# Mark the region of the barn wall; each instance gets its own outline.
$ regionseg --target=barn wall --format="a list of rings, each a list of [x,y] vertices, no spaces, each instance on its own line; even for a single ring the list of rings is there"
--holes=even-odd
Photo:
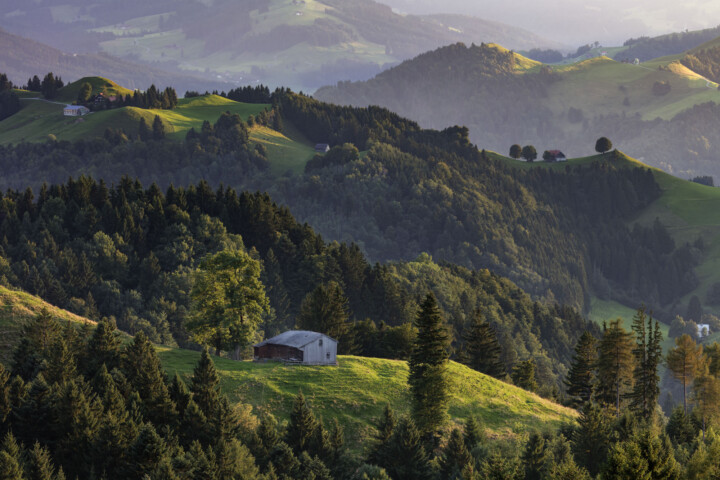
[[[333,365],[337,363],[337,342],[327,337],[322,337],[322,345],[319,344],[321,339],[317,339],[304,347],[304,363],[311,364],[331,364]]]
[[[304,361],[303,351],[294,347],[282,345],[267,344],[259,347],[254,347],[254,358],[259,359],[295,360]]]

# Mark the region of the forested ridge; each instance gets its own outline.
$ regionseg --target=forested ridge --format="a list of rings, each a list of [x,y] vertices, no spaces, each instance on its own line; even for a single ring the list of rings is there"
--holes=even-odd
[[[684,66],[714,82],[718,77],[717,47],[692,50],[680,58],[680,63],[661,60],[644,70],[645,82],[638,81],[635,67],[596,58],[570,66],[518,68],[519,56],[494,45],[471,45],[455,44],[425,53],[381,73],[368,81],[342,82],[319,89],[313,96],[322,101],[359,106],[378,105],[386,107],[429,128],[442,128],[456,123],[470,128],[471,140],[482,147],[504,153],[514,143],[532,144],[541,149],[559,149],[572,156],[581,156],[601,134],[607,136],[624,150],[652,165],[679,176],[720,175],[713,154],[719,143],[717,105],[709,100],[699,82],[689,91],[684,76],[671,73]],[[669,113],[660,107],[671,101],[661,94],[672,92],[673,111]],[[651,90],[655,80],[664,86],[664,90]]]
[[[470,142],[467,128],[453,127],[442,131],[422,130],[417,124],[381,108],[351,108],[325,104],[283,89],[270,94],[262,87],[255,92],[238,90],[227,95],[237,99],[270,101],[274,108],[246,121],[237,115],[223,114],[217,121],[189,131],[183,143],[165,140],[161,124],[131,132],[107,129],[104,138],[84,139],[72,143],[60,141],[0,147],[0,165],[5,170],[4,186],[24,189],[29,183],[37,191],[42,181],[58,183],[87,171],[102,179],[116,179],[125,174],[166,189],[170,184],[187,185],[203,178],[214,188],[221,183],[240,189],[266,191],[328,238],[357,243],[372,261],[411,260],[426,251],[435,258],[472,268],[487,268],[512,280],[530,294],[585,309],[590,293],[635,305],[641,301],[672,312],[672,303],[696,286],[693,268],[702,252],[694,245],[675,245],[660,222],[649,228],[627,224],[632,217],[659,197],[661,192],[649,170],[614,166],[612,159],[587,168],[551,172],[539,171],[519,172],[493,159]],[[303,175],[273,175],[264,146],[251,144],[247,130],[256,122],[281,130],[284,121],[290,122],[312,141],[336,146],[327,155],[308,162]]]

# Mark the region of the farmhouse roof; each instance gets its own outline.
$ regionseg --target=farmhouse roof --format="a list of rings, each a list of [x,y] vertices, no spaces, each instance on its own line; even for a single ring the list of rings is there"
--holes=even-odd
[[[299,348],[306,346],[319,338],[325,337],[337,342],[338,341],[330,337],[321,333],[301,330],[290,330],[259,343],[253,346],[258,347],[270,344],[277,345],[281,345]]]
[[[565,156],[562,151],[558,150],[549,150],[548,152],[553,155],[556,156],[560,155]]]
[[[83,106],[71,105],[67,105],[65,108],[65,110],[76,110],[85,109],[87,108]]]

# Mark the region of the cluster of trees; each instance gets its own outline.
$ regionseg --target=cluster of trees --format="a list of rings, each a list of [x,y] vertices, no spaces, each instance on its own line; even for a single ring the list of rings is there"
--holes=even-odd
[[[31,78],[29,78],[27,84],[20,88],[30,91],[41,92],[44,98],[51,100],[55,98],[59,89],[61,89],[65,85],[61,77],[55,77],[52,72],[48,72],[42,80],[36,75]]]
[[[680,62],[684,65],[695,72],[711,80],[716,82],[720,81],[720,47],[712,47],[684,55]]]
[[[146,109],[174,109],[178,104],[178,97],[174,87],[167,87],[163,90],[160,90],[153,84],[144,92],[137,90],[131,95],[124,96],[118,94],[116,103],[112,106],[118,107],[129,106]]]
[[[14,88],[13,84],[4,73],[0,73],[0,121],[16,113],[20,110],[20,102],[18,96],[11,90]]]
[[[227,250],[242,250],[262,262],[260,276],[271,309],[263,313],[260,329],[267,338],[295,326],[308,326],[341,339],[341,351],[390,358],[407,358],[415,333],[411,324],[420,299],[430,286],[437,293],[453,333],[453,356],[465,350],[463,334],[478,308],[497,331],[503,350],[502,361],[508,372],[519,359],[532,358],[537,364],[541,392],[556,392],[577,337],[589,325],[576,311],[560,306],[544,306],[507,280],[484,270],[475,271],[452,265],[437,265],[426,256],[415,262],[372,266],[356,245],[326,243],[311,228],[296,221],[285,208],[278,207],[267,195],[242,193],[223,187],[213,190],[206,181],[187,188],[169,187],[164,193],[155,184],[146,189],[125,177],[114,187],[84,177],[59,185],[42,187],[36,197],[32,190],[5,192],[0,201],[0,275],[5,284],[17,286],[56,305],[93,319],[112,318],[126,332],[144,331],[155,342],[190,344],[186,323],[192,316],[192,287],[209,256]],[[234,351],[236,346],[224,329],[216,344],[207,340],[211,335],[196,339],[225,351]]]

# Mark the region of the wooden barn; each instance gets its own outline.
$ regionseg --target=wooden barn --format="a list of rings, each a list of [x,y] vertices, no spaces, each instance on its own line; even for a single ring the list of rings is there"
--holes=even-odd
[[[299,330],[285,332],[281,334],[254,345],[254,361],[261,361],[273,360],[297,363],[308,365],[337,365],[337,340],[321,333]]]

